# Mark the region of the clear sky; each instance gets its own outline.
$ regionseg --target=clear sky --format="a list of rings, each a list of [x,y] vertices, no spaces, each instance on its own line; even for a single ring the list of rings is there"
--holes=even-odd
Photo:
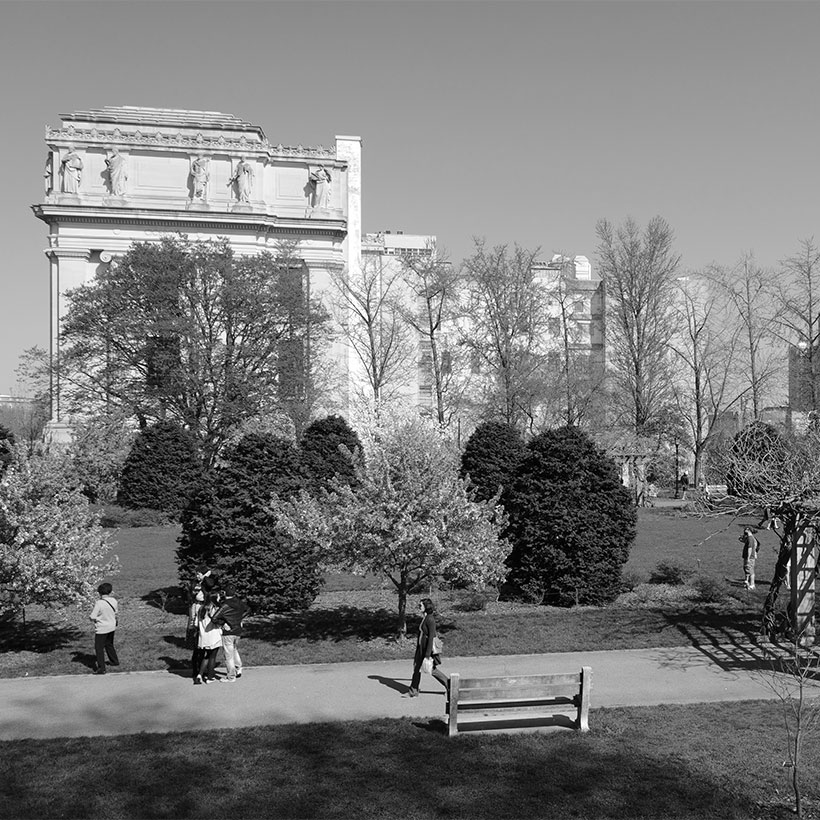
[[[457,262],[469,252],[473,237],[589,256],[594,262],[596,221],[605,217],[617,223],[630,214],[642,224],[656,213],[671,222],[685,267],[695,269],[712,262],[732,264],[742,252],[752,250],[762,265],[774,266],[817,230],[820,49],[820,3],[810,2],[411,2],[149,2],[145,0],[0,2],[0,93],[4,174],[0,186],[0,394],[13,392],[18,354],[31,345],[49,346],[49,290],[45,227],[29,209],[43,194],[44,126],[58,126],[60,113],[114,104],[223,111],[260,125],[273,143],[332,145],[337,133],[363,137],[363,228],[436,234]]]

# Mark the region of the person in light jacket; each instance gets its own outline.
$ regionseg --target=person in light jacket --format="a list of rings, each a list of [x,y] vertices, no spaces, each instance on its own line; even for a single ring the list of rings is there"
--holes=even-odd
[[[114,637],[118,622],[118,602],[112,595],[112,585],[106,582],[99,585],[98,590],[100,597],[95,604],[89,616],[95,627],[95,644],[96,666],[95,674],[106,674],[106,654],[111,666],[119,666],[119,660],[114,644]]]

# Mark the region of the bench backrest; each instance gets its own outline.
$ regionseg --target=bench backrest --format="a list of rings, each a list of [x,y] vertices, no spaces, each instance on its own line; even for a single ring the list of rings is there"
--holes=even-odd
[[[459,678],[459,701],[523,700],[542,699],[565,696],[571,693],[576,694],[581,688],[581,673],[563,673],[561,674],[515,676],[476,678]]]

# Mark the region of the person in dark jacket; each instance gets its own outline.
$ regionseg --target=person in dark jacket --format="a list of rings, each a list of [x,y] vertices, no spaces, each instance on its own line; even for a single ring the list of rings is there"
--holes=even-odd
[[[419,630],[414,660],[414,665],[410,688],[407,694],[410,697],[418,697],[422,669],[422,665],[426,659],[431,659],[432,665],[431,673],[446,689],[448,685],[448,679],[446,675],[436,668],[441,664],[440,652],[436,651],[440,642],[438,637],[434,603],[430,598],[422,598],[418,605],[418,610],[422,618]]]
[[[235,591],[231,585],[225,585],[223,590],[224,594],[220,607],[214,616],[214,621],[222,630],[222,646],[225,658],[227,676],[218,680],[222,682],[233,682],[242,676],[242,661],[238,648],[238,644],[243,632],[243,621],[250,609],[245,601],[237,597]]]

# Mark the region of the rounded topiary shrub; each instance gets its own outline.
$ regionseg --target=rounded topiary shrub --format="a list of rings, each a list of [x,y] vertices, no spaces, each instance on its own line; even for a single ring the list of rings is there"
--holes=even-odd
[[[542,433],[530,441],[516,471],[508,507],[510,522],[507,534],[514,546],[507,562],[511,572],[508,579],[532,600],[554,605],[603,604],[613,600],[622,589],[621,570],[626,561],[635,535],[636,513],[628,490],[621,485],[614,462],[577,428],[563,428]]]
[[[305,486],[306,480],[299,452],[291,442],[272,436],[254,434],[245,437],[234,447],[227,450],[221,463],[209,472],[200,491],[183,512],[180,545],[177,556],[181,579],[190,579],[197,564],[206,564],[234,585],[240,595],[249,600],[256,611],[262,613],[279,612],[308,607],[316,597],[322,580],[317,555],[296,544],[291,538],[277,530],[277,518],[269,505],[274,494],[284,499],[294,496]]]
[[[501,422],[491,421],[480,424],[468,439],[461,460],[460,474],[463,479],[469,476],[474,496],[478,500],[489,500],[502,488],[501,503],[506,505],[516,468],[524,452],[525,448],[519,432],[511,426]]]
[[[328,489],[334,479],[353,486],[356,482],[354,463],[351,456],[356,453],[361,453],[362,447],[359,437],[342,416],[332,415],[325,418],[315,420],[305,429],[300,445],[304,466],[314,490],[323,488]]]
[[[177,516],[193,494],[202,476],[202,464],[197,441],[193,434],[173,422],[162,421],[141,431],[135,438],[123,467],[117,503],[131,509],[148,508],[165,512]]]

